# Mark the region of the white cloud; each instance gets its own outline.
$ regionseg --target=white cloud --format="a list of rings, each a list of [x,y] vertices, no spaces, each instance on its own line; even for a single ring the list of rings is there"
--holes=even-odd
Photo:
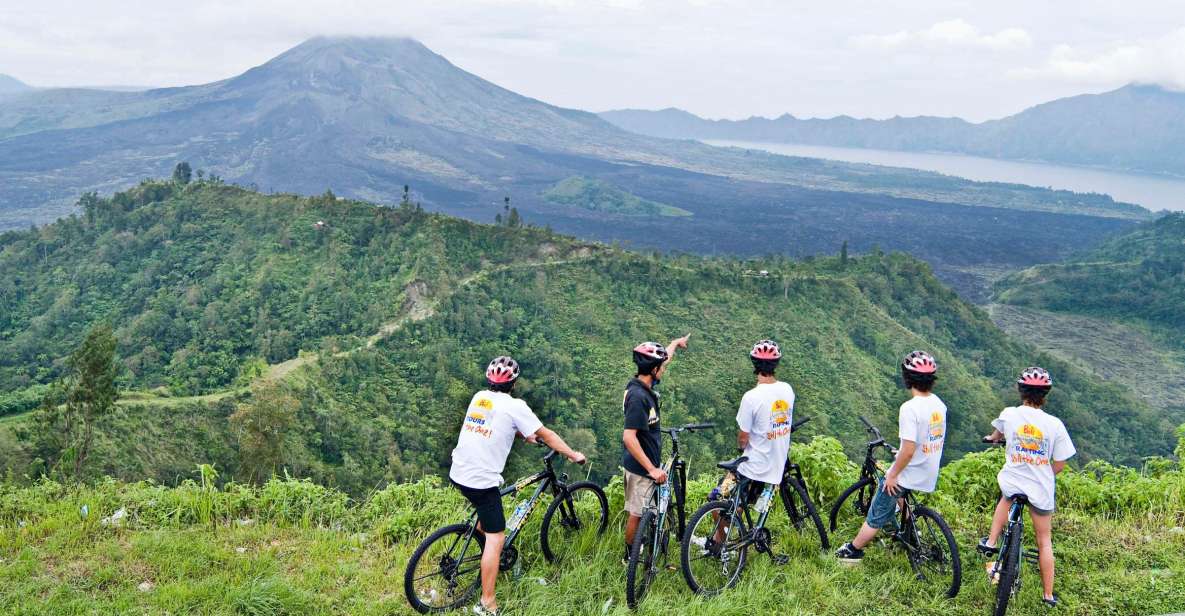
[[[1032,46],[1032,38],[1026,30],[1014,27],[1003,29],[994,33],[983,33],[977,28],[963,19],[954,19],[936,23],[925,29],[914,31],[902,30],[887,34],[869,34],[852,37],[851,42],[857,46],[884,49],[895,49],[910,46],[935,47],[957,47],[1001,50],[1023,49]]]
[[[1185,26],[1158,38],[1129,42],[1114,43],[1101,51],[1092,51],[1064,44],[1053,48],[1044,64],[1010,71],[1008,76],[1021,79],[1058,80],[1081,84],[1120,85],[1132,82],[1155,83],[1180,89],[1185,88]]]

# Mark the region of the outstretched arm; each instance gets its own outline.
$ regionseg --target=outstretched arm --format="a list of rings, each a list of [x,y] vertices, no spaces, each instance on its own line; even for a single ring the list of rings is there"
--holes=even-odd
[[[689,339],[690,334],[687,334],[679,338],[672,340],[667,346],[668,354],[668,358],[664,364],[668,363],[675,358],[677,349],[682,348],[687,348],[687,344]]]
[[[536,431],[535,436],[542,441],[549,447],[573,462],[582,464],[587,458],[581,453],[574,450],[557,434],[553,431],[545,427],[541,427]]]

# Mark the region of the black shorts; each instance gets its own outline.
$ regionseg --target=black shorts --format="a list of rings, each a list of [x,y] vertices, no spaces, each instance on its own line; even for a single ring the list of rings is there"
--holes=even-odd
[[[502,506],[500,491],[497,487],[482,489],[472,489],[450,480],[452,484],[458,488],[463,495],[472,505],[476,511],[481,530],[487,533],[499,533],[504,531],[506,527],[504,512]]]

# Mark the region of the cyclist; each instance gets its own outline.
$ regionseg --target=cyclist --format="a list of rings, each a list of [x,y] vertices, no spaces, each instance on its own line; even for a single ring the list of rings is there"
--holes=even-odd
[[[709,495],[709,500],[728,498],[734,488],[739,485],[746,490],[745,499],[750,505],[756,501],[765,483],[777,485],[781,482],[790,447],[790,437],[796,393],[790,385],[777,379],[775,373],[782,355],[776,342],[767,339],[756,342],[749,354],[757,380],[757,385],[743,395],[736,418],[738,428],[737,439],[738,447],[748,459],[737,467],[740,478],[728,471]],[[720,528],[713,539],[717,545],[723,540],[724,529]]]
[[[1044,603],[1052,608],[1058,605],[1058,596],[1053,592],[1055,563],[1052,547],[1051,525],[1055,504],[1055,478],[1064,468],[1068,459],[1075,455],[1076,450],[1062,420],[1041,410],[1053,383],[1049,372],[1039,367],[1031,367],[1024,370],[1018,379],[1017,386],[1022,402],[1022,406],[1005,408],[992,423],[994,432],[986,438],[994,441],[1006,439],[1005,462],[997,477],[1001,492],[992,520],[989,536],[982,539],[978,547],[979,551],[990,556],[998,552],[996,543],[1008,518],[1012,497],[1021,494],[1026,495],[1038,549]],[[988,563],[989,573],[995,563]]]
[[[633,359],[636,366],[636,376],[627,383],[623,399],[624,426],[623,437],[623,456],[625,498],[625,510],[628,515],[625,528],[625,547],[623,563],[627,563],[635,532],[656,485],[667,482],[667,473],[660,467],[661,448],[660,397],[656,389],[677,349],[687,347],[689,334],[673,340],[666,347],[654,342],[643,342],[633,349]]]
[[[946,431],[947,408],[940,398],[931,391],[936,380],[937,367],[934,358],[926,352],[914,351],[905,356],[901,364],[901,373],[905,386],[911,390],[912,398],[901,405],[898,419],[900,444],[895,461],[880,483],[869,507],[865,522],[855,538],[838,549],[835,554],[840,561],[848,563],[860,563],[864,555],[863,550],[886,525],[894,525],[900,497],[907,491],[931,493],[936,487]]]
[[[499,487],[503,482],[502,472],[516,435],[534,443],[538,439],[573,462],[580,463],[586,458],[583,454],[572,449],[554,432],[544,426],[525,402],[510,395],[520,374],[519,363],[507,356],[500,356],[491,361],[486,370],[487,389],[475,394],[469,405],[452,458],[449,478],[476,510],[478,517],[478,530],[484,534],[484,547],[480,566],[482,590],[480,600],[472,609],[478,615],[495,615],[499,613],[495,597],[495,586],[506,528]]]

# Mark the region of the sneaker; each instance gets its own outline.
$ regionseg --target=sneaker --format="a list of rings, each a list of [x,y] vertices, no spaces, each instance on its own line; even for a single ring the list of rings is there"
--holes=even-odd
[[[714,540],[707,537],[693,536],[691,540],[691,544],[699,548],[701,556],[711,556],[715,557],[719,556],[719,546]]]
[[[472,607],[472,613],[478,616],[501,616],[501,611],[497,609],[492,609],[485,607],[480,601]]]
[[[862,562],[864,555],[864,551],[856,548],[849,542],[837,549],[835,555],[840,562],[855,564]]]
[[[1043,604],[1050,608],[1058,607],[1059,603],[1059,597],[1055,592],[1051,598],[1043,598],[1042,600]]]
[[[988,545],[989,538],[985,536],[979,542],[976,548],[976,551],[981,554],[988,557],[997,555],[999,552],[999,547]]]

